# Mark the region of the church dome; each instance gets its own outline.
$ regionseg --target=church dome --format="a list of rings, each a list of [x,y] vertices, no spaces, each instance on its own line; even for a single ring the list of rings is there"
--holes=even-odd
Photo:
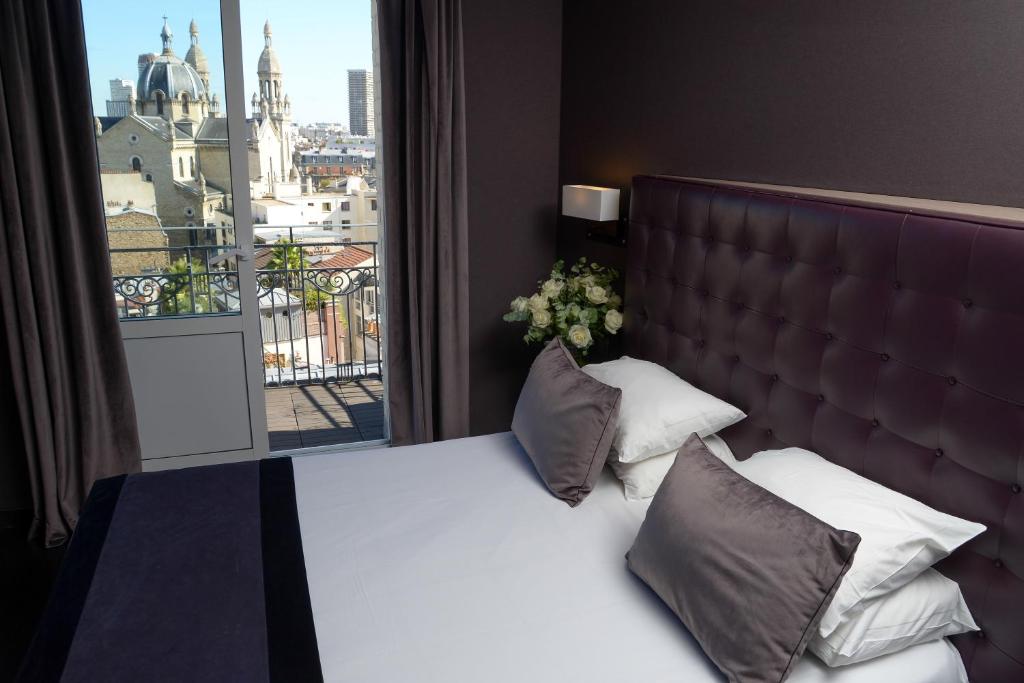
[[[156,91],[162,91],[167,98],[178,98],[183,91],[194,101],[206,96],[206,90],[201,78],[193,66],[175,55],[172,46],[173,34],[165,18],[164,25],[160,35],[163,42],[163,50],[161,54],[152,58],[142,69],[137,84],[137,95],[140,100],[148,101],[154,98]]]
[[[146,66],[139,78],[137,85],[138,99],[147,101],[153,99],[155,91],[161,91],[169,98],[178,98],[182,92],[187,93],[190,99],[197,100],[206,95],[206,90],[202,80],[194,67],[174,55],[159,55]]]

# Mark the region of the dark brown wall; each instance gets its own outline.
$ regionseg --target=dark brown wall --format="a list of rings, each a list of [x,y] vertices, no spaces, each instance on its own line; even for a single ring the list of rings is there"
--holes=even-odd
[[[558,192],[559,117],[561,73],[562,2],[555,0],[492,0],[463,3],[466,68],[470,247],[470,324],[471,426],[474,434],[508,430],[517,397],[536,348],[527,349],[521,339],[522,330],[500,320],[512,298],[535,289],[537,279],[548,271],[554,259]]]
[[[564,0],[564,20],[561,149],[561,181],[626,187],[636,173],[668,173],[1024,207],[1024,3],[1017,0],[862,0],[858,2],[790,0],[786,2],[646,0],[625,4],[608,0]],[[580,239],[581,229],[561,225],[558,254],[607,253]]]

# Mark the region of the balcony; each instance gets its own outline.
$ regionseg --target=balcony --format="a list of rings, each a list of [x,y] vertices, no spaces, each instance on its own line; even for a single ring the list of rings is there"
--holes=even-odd
[[[256,275],[255,297],[258,305],[268,429],[271,451],[379,440],[385,438],[381,350],[382,321],[379,317],[379,259],[375,225],[347,226],[258,226],[254,256]],[[179,231],[175,229],[108,231],[117,307],[121,319],[239,314],[238,255],[230,229]],[[355,241],[354,236],[375,238]]]

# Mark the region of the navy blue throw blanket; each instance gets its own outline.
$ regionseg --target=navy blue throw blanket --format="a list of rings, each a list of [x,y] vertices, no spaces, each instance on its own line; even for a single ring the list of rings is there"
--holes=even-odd
[[[20,671],[19,682],[219,681],[318,682],[323,680],[309,598],[290,458],[123,476],[99,481],[93,488],[71,542],[41,624]]]

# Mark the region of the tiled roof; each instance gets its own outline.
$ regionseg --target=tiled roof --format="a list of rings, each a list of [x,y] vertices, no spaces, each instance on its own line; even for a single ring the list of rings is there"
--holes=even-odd
[[[308,265],[308,269],[331,269],[356,267],[373,258],[372,252],[357,247],[347,246],[325,259]],[[254,255],[254,266],[256,270],[266,270],[276,247],[256,248]]]
[[[349,246],[331,256],[331,257],[315,264],[313,267],[326,269],[337,268],[349,268],[358,266],[373,258],[373,253],[357,247]]]
[[[202,124],[196,137],[197,141],[206,142],[226,142],[228,139],[228,127],[226,118],[214,118],[210,117],[205,119]]]

